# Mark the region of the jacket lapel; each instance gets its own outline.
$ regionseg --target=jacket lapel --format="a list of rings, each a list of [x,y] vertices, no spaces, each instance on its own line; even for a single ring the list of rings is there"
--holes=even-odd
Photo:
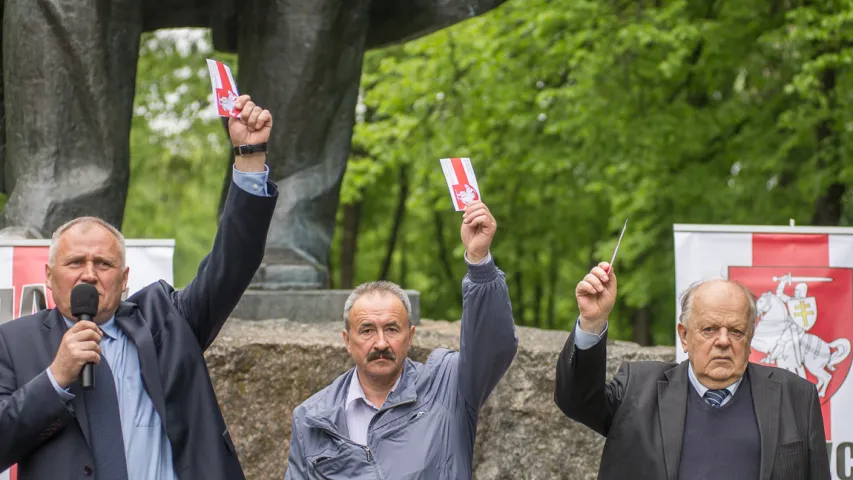
[[[116,314],[115,319],[117,324],[136,346],[143,382],[147,392],[163,424],[166,425],[165,397],[163,392],[156,351],[151,331],[142,318],[135,304],[128,302],[122,302]]]
[[[677,477],[681,453],[686,411],[688,377],[687,372],[688,361],[683,361],[682,363],[665,372],[666,380],[658,380],[658,414],[660,421],[665,464],[668,479],[672,480]]]
[[[62,339],[68,328],[63,318],[58,309],[54,308],[50,312],[44,322],[44,327],[47,329],[45,339],[49,352],[55,355],[58,352]],[[75,396],[70,402],[73,409],[75,417],[88,445],[91,446],[88,419],[80,381],[75,381],[69,387],[69,391]]]
[[[781,383],[772,378],[772,369],[766,368],[759,368],[750,362],[748,366],[749,381],[752,391],[754,408],[760,433],[761,443],[761,453],[760,480],[769,480],[772,471],[776,448],[778,444],[779,424],[779,412],[781,401]]]

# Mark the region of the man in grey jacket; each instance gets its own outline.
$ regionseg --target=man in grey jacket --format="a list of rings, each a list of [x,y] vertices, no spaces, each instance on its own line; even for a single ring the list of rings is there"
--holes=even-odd
[[[473,453],[479,410],[510,365],[517,351],[517,341],[508,291],[503,272],[496,267],[488,250],[496,230],[496,222],[484,203],[476,201],[465,208],[461,231],[468,271],[462,283],[463,299],[460,352],[437,348],[423,364],[409,360],[407,356],[415,331],[410,322],[411,307],[404,291],[391,282],[373,282],[361,285],[354,290],[345,304],[343,339],[356,366],[295,409],[293,413],[289,461],[285,479],[367,479],[422,480],[471,478]]]

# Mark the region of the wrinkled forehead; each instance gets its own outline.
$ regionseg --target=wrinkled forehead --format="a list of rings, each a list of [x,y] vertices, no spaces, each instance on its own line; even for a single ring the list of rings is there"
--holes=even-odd
[[[749,313],[749,302],[744,296],[743,291],[725,282],[701,287],[695,294],[690,322],[698,328],[711,325],[720,326],[745,328],[749,323],[747,317]]]
[[[61,234],[58,240],[57,251],[60,256],[77,255],[92,255],[107,256],[113,258],[121,258],[121,248],[119,240],[106,227],[93,223],[90,224],[79,224],[73,226]]]
[[[391,293],[385,292],[371,292],[360,297],[354,303],[350,313],[350,321],[352,325],[357,326],[363,323],[369,323],[379,326],[396,323],[401,326],[407,324],[408,316],[404,305],[401,300]]]

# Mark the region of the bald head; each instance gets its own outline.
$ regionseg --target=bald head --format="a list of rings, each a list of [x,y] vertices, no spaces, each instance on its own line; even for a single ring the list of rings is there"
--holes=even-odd
[[[681,299],[681,312],[679,318],[679,322],[686,326],[693,316],[703,316],[716,311],[723,311],[741,315],[747,320],[750,331],[754,331],[757,315],[757,309],[754,296],[748,287],[737,281],[722,279],[714,279],[695,283],[683,292]]]

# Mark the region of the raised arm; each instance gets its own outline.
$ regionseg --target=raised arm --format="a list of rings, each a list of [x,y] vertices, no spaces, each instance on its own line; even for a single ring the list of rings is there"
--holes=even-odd
[[[207,348],[213,341],[244,292],[248,287],[263,258],[267,234],[277,199],[276,186],[266,181],[265,151],[246,155],[236,155],[234,168],[236,183],[232,183],[223,211],[212,250],[201,262],[196,278],[184,289],[174,294],[173,301],[196,334],[202,348]],[[236,101],[236,108],[241,110],[241,118],[229,118],[229,132],[233,146],[248,145],[266,145],[273,122],[270,112],[255,105],[248,95],[243,95]]]
[[[518,342],[515,330],[510,299],[504,273],[497,268],[489,252],[489,247],[496,231],[496,222],[483,202],[474,202],[466,207],[461,228],[461,236],[466,249],[467,274],[463,280],[463,308],[458,376],[461,394],[471,408],[479,409],[508,369],[516,353]]]
[[[628,367],[624,365],[611,383],[605,383],[606,365],[606,335],[607,319],[614,305],[617,291],[617,279],[606,262],[602,262],[591,270],[578,284],[575,291],[580,314],[575,329],[567,340],[557,362],[556,371],[555,402],[564,414],[603,435],[607,434],[613,417],[621,401],[629,373]]]

